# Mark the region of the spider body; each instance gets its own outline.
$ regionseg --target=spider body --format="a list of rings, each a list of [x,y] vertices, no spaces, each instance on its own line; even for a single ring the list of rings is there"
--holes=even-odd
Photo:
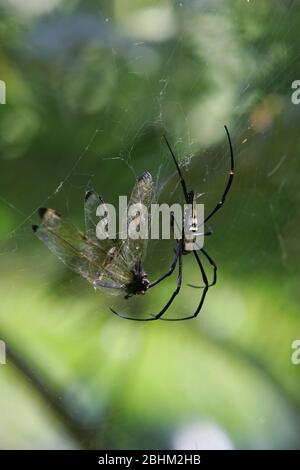
[[[185,223],[188,229],[183,231],[183,255],[186,255],[193,251],[196,241],[197,234],[199,229],[198,222],[196,206],[196,195],[194,191],[189,191],[187,195],[187,201],[189,209],[185,215]]]

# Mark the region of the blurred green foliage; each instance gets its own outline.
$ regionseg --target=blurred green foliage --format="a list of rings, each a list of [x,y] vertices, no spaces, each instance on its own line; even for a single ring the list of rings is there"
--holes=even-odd
[[[0,367],[0,448],[171,448],[186,425],[212,423],[223,429],[235,448],[300,448],[300,368],[291,363],[291,343],[300,337],[299,298],[299,140],[300,108],[291,103],[291,83],[300,77],[298,34],[300,8],[296,1],[283,0],[223,1],[120,0],[104,1],[53,0],[45,2],[4,1],[0,5],[0,78],[7,84],[7,103],[0,106],[0,237],[1,241],[0,336],[8,344],[8,363]],[[83,228],[83,192],[92,185],[110,202],[116,202],[119,194],[129,194],[136,175],[148,169],[156,179],[158,201],[182,200],[178,180],[161,136],[167,133],[183,163],[188,186],[203,194],[206,207],[212,207],[220,196],[228,169],[228,150],[223,125],[228,124],[234,144],[237,171],[233,189],[222,211],[211,222],[215,233],[207,242],[207,249],[219,266],[219,282],[209,293],[201,315],[191,322],[141,324],[123,321],[111,315],[108,308],[117,300],[93,289],[66,268],[34,237],[29,226],[37,220],[36,209],[44,205],[56,208]],[[155,291],[127,305],[121,298],[118,305],[141,314],[156,312],[168,299],[176,282],[174,276]],[[146,264],[153,278],[166,270],[172,257],[172,243],[150,243]],[[185,285],[169,315],[194,310],[200,294]],[[186,279],[199,279],[196,268],[188,256],[184,261]],[[195,445],[201,449],[206,444],[195,437]]]

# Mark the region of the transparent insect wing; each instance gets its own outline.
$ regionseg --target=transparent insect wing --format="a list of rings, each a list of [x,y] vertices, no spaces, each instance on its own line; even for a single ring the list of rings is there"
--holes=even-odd
[[[41,209],[39,211],[42,221],[40,225],[33,227],[38,238],[45,243],[48,248],[63,262],[71,269],[90,281],[92,283],[98,278],[100,272],[103,279],[111,280],[118,284],[123,285],[130,282],[131,274],[126,265],[120,258],[110,256],[107,251],[103,250],[91,240],[83,234],[72,224],[68,221],[64,219],[55,211],[51,209]]]
[[[94,191],[91,190],[86,192],[85,197],[84,206],[84,210],[85,224],[86,234],[89,238],[95,242],[99,242],[96,236],[96,228],[98,221],[96,214],[97,209],[99,205],[104,204],[103,199]]]
[[[105,207],[105,203],[101,196],[97,194],[94,190],[88,190],[85,195],[84,210],[86,234],[94,243],[101,247],[101,249],[105,251],[106,256],[102,265],[102,270],[98,274],[98,278],[100,277],[104,284],[107,282],[104,280],[105,273],[105,269],[112,269],[114,272],[114,263],[124,264],[124,260],[122,258],[122,254],[120,253],[121,247],[119,240],[115,239],[98,239],[96,233],[97,225],[99,220],[96,214],[97,212],[97,208],[101,205]]]
[[[90,239],[100,246],[104,250],[107,252],[113,247],[120,245],[117,239],[98,239],[96,233],[96,229],[99,219],[96,214],[97,208],[101,205],[105,207],[105,203],[101,197],[94,191],[90,190],[85,194],[84,210],[85,222],[86,234],[88,237]]]
[[[144,172],[137,180],[132,191],[128,206],[128,236],[122,245],[122,251],[125,258],[131,267],[136,261],[142,260],[145,254],[147,245],[150,221],[150,208],[152,200],[153,190],[153,184],[151,174],[148,172]],[[131,238],[132,230],[139,238]],[[136,229],[138,225],[140,230],[137,234]]]

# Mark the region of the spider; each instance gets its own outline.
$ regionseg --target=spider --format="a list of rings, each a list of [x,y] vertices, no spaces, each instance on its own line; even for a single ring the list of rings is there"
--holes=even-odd
[[[165,141],[172,157],[178,174],[186,203],[192,205],[193,210],[188,232],[190,232],[188,236],[183,229],[181,240],[176,240],[175,257],[168,272],[161,277],[158,281],[152,283],[151,287],[156,285],[168,276],[172,274],[178,262],[178,272],[176,288],[168,301],[161,311],[155,315],[151,315],[151,318],[136,318],[123,316],[111,308],[113,313],[129,320],[140,321],[151,321],[160,319],[166,321],[181,321],[195,318],[201,310],[203,305],[209,288],[215,285],[217,281],[217,268],[216,264],[207,252],[202,248],[199,250],[207,260],[213,269],[213,279],[210,284],[198,253],[195,249],[191,249],[191,245],[195,242],[197,235],[209,235],[213,234],[210,230],[206,233],[199,232],[199,228],[195,210],[196,200],[196,196],[194,190],[188,191],[186,183],[175,155],[165,135],[164,137]],[[204,286],[199,286],[189,285],[195,288],[204,288],[197,308],[193,314],[177,318],[161,318],[168,309],[180,291],[182,283],[182,273],[183,255],[193,253],[197,264],[199,268]],[[234,161],[233,150],[229,132],[226,124],[224,127],[227,135],[230,151],[230,170],[228,180],[224,191],[220,200],[211,212],[204,219],[203,225],[207,223],[213,216],[223,205],[227,195],[231,187],[234,175]]]

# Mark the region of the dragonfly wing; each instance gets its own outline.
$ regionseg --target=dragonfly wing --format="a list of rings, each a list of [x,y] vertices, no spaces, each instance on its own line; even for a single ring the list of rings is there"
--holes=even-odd
[[[97,243],[98,241],[96,234],[97,219],[96,215],[97,207],[100,205],[104,204],[103,199],[94,191],[91,190],[86,192],[85,197],[84,205],[85,227],[86,235],[92,240]]]
[[[112,281],[122,287],[130,281],[130,273],[122,259],[116,256],[118,252],[119,248],[115,247],[115,253],[103,250],[68,221],[63,218],[54,210],[41,208],[39,213],[42,220],[40,226],[33,226],[34,231],[39,239],[44,242],[49,249],[63,262],[71,269],[87,279],[92,283],[100,276],[102,281]]]
[[[152,201],[153,185],[151,174],[148,172],[144,172],[141,177],[138,178],[133,188],[128,207],[128,234],[127,239],[123,241],[122,248],[123,254],[129,265],[133,265],[137,261],[141,261],[144,256],[146,249],[148,238],[150,219],[150,206]],[[132,230],[137,235],[141,235],[136,238],[131,238]],[[141,228],[139,232],[135,231],[137,227]]]
[[[102,239],[98,239],[96,233],[96,228],[99,221],[98,217],[96,215],[97,209],[101,204],[104,208],[104,211],[107,212],[105,203],[101,196],[94,191],[91,190],[86,192],[85,198],[84,209],[85,221],[86,233],[89,239],[93,240],[97,244],[101,246],[101,248],[107,251],[114,246],[116,243],[115,239],[108,239],[110,238]]]

